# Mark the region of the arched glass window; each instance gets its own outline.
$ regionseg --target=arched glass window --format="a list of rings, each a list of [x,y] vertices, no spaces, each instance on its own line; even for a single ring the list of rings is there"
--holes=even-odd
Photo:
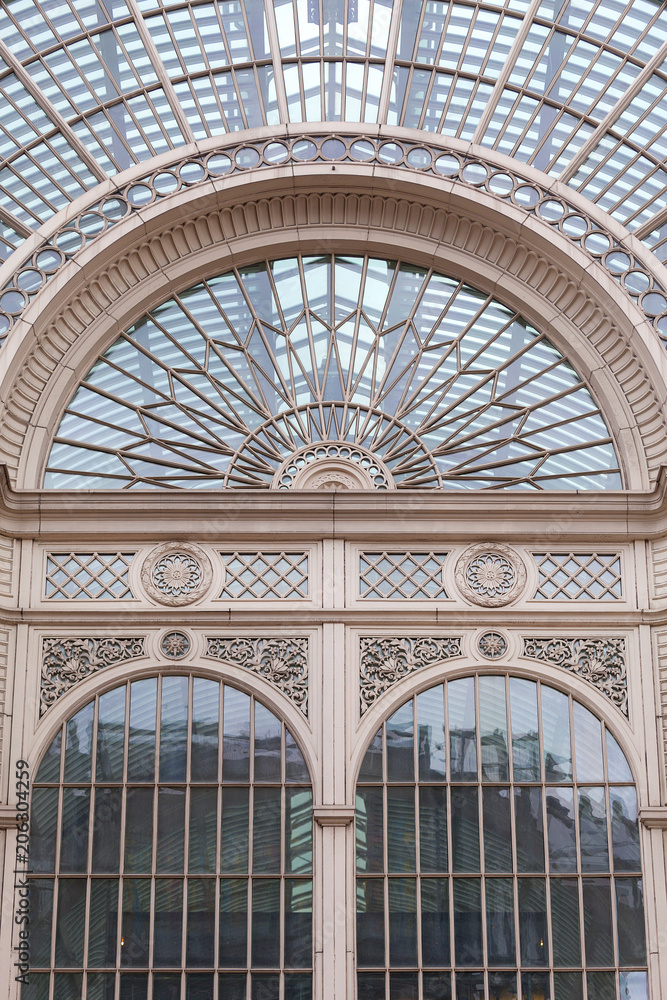
[[[252,697],[218,681],[172,674],[133,681],[96,697],[63,726],[42,759],[34,784],[31,815],[31,967],[28,987],[23,987],[22,1000],[166,1000],[310,1000],[312,989],[312,797],[308,769],[291,733],[272,712]]]
[[[647,979],[637,798],[629,765],[613,736],[593,714],[571,697],[539,682],[500,675],[455,679],[414,696],[391,716],[371,741],[361,766],[357,788],[357,942],[358,1000],[578,1000],[647,1000]]]

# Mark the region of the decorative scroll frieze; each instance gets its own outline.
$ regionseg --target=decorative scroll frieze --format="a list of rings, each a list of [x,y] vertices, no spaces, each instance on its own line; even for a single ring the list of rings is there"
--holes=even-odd
[[[206,655],[226,663],[252,671],[271,683],[295,704],[307,718],[308,715],[308,637],[271,637],[267,638],[241,637],[228,639],[221,637],[207,637]]]
[[[460,637],[435,638],[431,637],[361,637],[360,642],[360,711],[361,715],[390,687],[400,679],[424,667],[459,656],[462,654]]]
[[[41,676],[40,716],[76,683],[93,673],[115,664],[145,656],[145,637],[45,637],[43,641]]]
[[[524,637],[523,656],[547,662],[576,674],[593,685],[627,716],[628,710],[627,671],[625,657],[625,639],[621,637],[596,637],[574,638],[557,637],[547,638]]]

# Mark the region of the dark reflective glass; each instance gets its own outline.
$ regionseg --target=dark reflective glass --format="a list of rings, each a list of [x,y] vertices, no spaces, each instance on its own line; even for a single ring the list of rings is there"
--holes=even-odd
[[[86,891],[86,879],[60,878],[58,882],[58,908],[55,941],[55,967],[79,967],[83,965]]]
[[[220,686],[218,682],[194,677],[193,684],[192,727],[191,746],[191,781],[196,782],[216,781],[218,774],[218,723]]]
[[[605,791],[604,787],[588,787],[579,789],[579,824],[582,872],[604,872],[609,871],[606,807]]]
[[[486,918],[488,961],[491,966],[513,965],[516,961],[514,925],[514,900],[513,883],[511,879],[487,878],[485,882],[486,900]]]
[[[128,757],[128,781],[153,781],[155,768],[155,738],[157,702],[157,678],[151,678],[132,683],[130,697],[130,711]],[[111,780],[106,774],[105,779]]]
[[[87,984],[87,1000],[114,1000],[115,994],[115,975],[112,973],[88,973],[86,978]]]
[[[222,968],[244,967],[247,963],[247,929],[248,883],[247,879],[220,879],[219,964]]]
[[[614,872],[637,872],[641,870],[641,861],[639,839],[637,798],[635,787],[610,787],[609,792],[610,798],[613,862]]]
[[[148,992],[148,974],[131,974],[125,973],[120,975],[120,987],[119,1000],[147,1000]]]
[[[312,881],[300,880],[285,880],[284,943],[284,966],[290,968],[309,968],[312,964]]]
[[[572,788],[548,788],[546,792],[548,842],[549,848],[550,870],[554,872],[572,872],[577,871],[574,807],[573,792]]]
[[[540,967],[548,964],[547,924],[545,879],[537,878],[520,878],[518,883],[519,927],[520,936],[521,964],[527,967]]]
[[[544,837],[542,803],[542,788],[536,787],[514,787],[517,863],[517,872],[541,872],[545,871],[544,854]]]
[[[588,998],[593,997],[597,1000],[616,1000],[616,991],[615,974],[612,972],[587,972],[587,980]]]
[[[121,966],[148,967],[150,908],[150,879],[125,878],[123,882],[123,905],[121,939]]]
[[[97,786],[95,790],[93,825],[92,873],[115,873],[119,872],[121,828],[122,796],[121,788],[108,788]]]
[[[163,677],[161,697],[160,750],[160,762],[159,769],[160,781],[173,781],[184,782],[186,778],[187,746],[188,688],[188,677]]]
[[[632,773],[624,754],[617,742],[607,729],[606,733],[608,781],[613,782],[632,782],[633,778]]]
[[[387,830],[388,852],[388,872],[411,872],[416,870],[415,793],[414,786],[389,786],[387,790]]]
[[[383,795],[383,787],[359,786],[357,790],[356,823],[357,871],[362,872],[381,872],[384,868],[383,834],[384,826]]]
[[[614,963],[613,952],[610,882],[609,878],[589,878],[583,879],[583,909],[586,965],[591,966],[610,966]]]
[[[214,955],[215,900],[216,885],[214,879],[189,878],[187,892],[188,899],[187,910],[186,961],[188,967],[213,967]]]
[[[126,688],[124,684],[99,697],[96,764],[96,781],[120,782],[123,778],[123,771]]]
[[[417,696],[417,736],[419,781],[444,781],[446,777],[446,750],[445,739],[444,694],[442,685],[423,692]]]
[[[180,1000],[181,996],[181,974],[157,973],[153,977],[153,995],[160,998],[160,1000]]]
[[[61,841],[60,872],[65,873],[85,873],[87,866],[88,836],[90,805],[90,788],[64,788],[63,793],[63,804],[61,824]]]
[[[34,873],[55,872],[55,856],[58,813],[58,801],[59,793],[58,788],[34,788],[32,796],[31,810],[30,851],[30,867]]]
[[[153,817],[153,787],[128,788],[126,795],[125,863],[125,871],[132,873],[150,872],[151,868]]]
[[[492,971],[489,974],[489,997],[493,1000],[516,1000],[517,995],[516,988],[516,973],[512,972]]]
[[[423,991],[423,1000],[452,1000],[451,973],[428,973],[424,972],[422,977]]]
[[[422,966],[427,967],[442,967],[450,964],[449,895],[449,883],[447,879],[421,878],[421,922],[422,944]]]
[[[36,783],[43,782],[58,782],[60,779],[60,770],[62,731],[59,731],[57,735],[53,740],[42,759],[38,769],[34,780]]]
[[[218,976],[218,994],[219,1000],[246,1000],[246,982],[247,978],[245,973],[220,973]]]
[[[54,879],[38,879],[32,878],[30,882],[29,889],[30,913],[30,956],[31,966],[35,968],[50,967],[52,925],[53,917],[54,891]]]
[[[92,879],[90,893],[89,937],[88,944],[88,965],[93,968],[114,967],[116,962],[117,925],[119,884],[117,879]]]
[[[600,721],[582,705],[574,700],[573,705],[573,711],[577,782],[604,782],[604,769],[602,751],[602,729]]]
[[[567,972],[563,973],[554,973],[554,1000],[584,1000],[582,974],[578,972]]]
[[[188,863],[190,873],[211,874],[215,873],[216,867],[217,802],[218,796],[218,788],[198,787],[193,787],[190,792],[189,846]]]
[[[541,689],[542,707],[542,725],[544,749],[545,777],[547,782],[569,781],[572,776],[572,755],[570,737],[569,702],[568,696],[543,685]]]
[[[646,953],[644,923],[643,892],[642,878],[615,878],[616,907],[617,919],[619,966],[641,966],[646,964]]]
[[[53,1000],[72,1000],[72,998],[78,998],[81,994],[83,982],[83,975],[80,973],[57,973],[54,977],[54,983]]]
[[[260,974],[253,973],[251,980],[251,989],[250,996],[251,1000],[279,1000],[280,978],[277,974]]]
[[[256,702],[255,707],[255,720],[254,781],[280,782],[281,778],[281,722],[267,708]]]
[[[280,966],[280,882],[276,879],[253,879],[252,884],[252,967],[257,968],[274,968]]]
[[[250,697],[232,688],[225,686],[224,691],[223,754],[223,781],[249,781],[250,741]]]
[[[416,879],[391,878],[388,886],[390,964],[394,966],[412,966],[417,964],[417,921],[416,898]]]
[[[393,714],[386,724],[387,772],[387,781],[392,782],[410,781],[414,780],[414,740],[413,703],[411,699]]]
[[[89,782],[91,775],[91,761],[94,702],[90,702],[69,721],[66,726],[66,736],[64,782]]]
[[[541,776],[537,702],[537,686],[535,682],[516,678],[510,678],[510,705],[512,730],[513,772],[515,782],[540,781]]]
[[[553,962],[556,967],[575,967],[581,964],[579,897],[579,882],[573,878],[552,878],[550,882],[553,949]]]
[[[249,788],[223,788],[222,795],[221,838],[221,872],[226,873],[248,873],[249,838]]]
[[[389,994],[390,1000],[419,1000],[418,973],[414,972],[410,973],[398,973],[392,972],[390,975],[390,989]]]
[[[384,945],[384,884],[382,878],[374,879],[367,878],[357,880],[357,962],[360,967],[369,966],[384,966],[385,962]]]
[[[21,993],[21,1000],[48,1000],[49,996],[49,990],[50,976],[48,974],[36,974],[31,972],[28,981],[22,986]]]
[[[379,730],[375,735],[370,742],[363,759],[359,774],[359,782],[382,780],[382,730]]]
[[[169,878],[155,880],[154,921],[154,950],[153,965],[160,967],[180,967],[181,963],[182,942],[183,880]]]
[[[452,871],[457,872],[480,872],[479,831],[478,787],[452,787],[451,791],[452,859]]]
[[[509,780],[509,763],[505,679],[505,677],[481,676],[478,681],[479,687],[479,716],[482,780],[500,782]]]
[[[290,973],[286,973],[284,977],[284,994],[285,1000],[312,1000],[312,975]]]
[[[212,973],[188,973],[186,976],[186,990],[185,994],[186,1000],[210,1000],[213,995],[213,982],[214,978]]]
[[[160,787],[158,791],[158,821],[156,863],[156,871],[162,873],[182,873],[184,864],[185,801],[185,788]]]
[[[482,792],[483,812],[483,832],[485,871],[490,872],[511,872],[513,868],[512,855],[511,804],[510,789],[501,787],[485,787]]]
[[[419,789],[420,856],[420,867],[422,872],[446,872],[448,868],[447,815],[447,789],[443,786],[421,785]]]
[[[261,787],[256,787],[254,791],[253,854],[253,873],[279,873],[281,866],[281,793],[279,788]]]
[[[450,738],[450,759],[451,781],[477,780],[477,764],[476,719],[474,689],[474,677],[449,682],[447,688]]]
[[[481,879],[454,879],[454,914],[455,960],[457,966],[483,966],[482,938]]]
[[[285,778],[286,782],[310,783],[310,778],[307,766],[300,750],[289,730],[285,728]]]
[[[312,872],[313,829],[312,808],[312,790],[308,788],[287,788],[285,794],[285,871],[291,874],[308,873]]]
[[[521,979],[522,989],[521,1000],[551,1000],[550,978],[548,973],[534,972],[522,972]]]
[[[484,1000],[485,995],[484,982],[484,974],[480,972],[469,973],[460,972],[456,971],[455,978],[456,1000]]]
[[[367,973],[359,972],[357,978],[357,1000],[385,1000],[385,977],[384,973]]]

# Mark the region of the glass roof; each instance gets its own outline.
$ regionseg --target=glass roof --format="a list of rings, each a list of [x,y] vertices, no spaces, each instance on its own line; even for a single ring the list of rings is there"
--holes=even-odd
[[[231,271],[198,284],[158,306],[122,335],[93,366],[67,407],[52,447],[45,479],[46,488],[289,488],[294,473],[288,465],[334,454],[365,465],[377,488],[516,489],[613,489],[622,486],[611,435],[587,387],[555,347],[527,321],[493,297],[452,278],[400,262],[361,257],[325,255],[278,260]]]
[[[178,0],[6,0],[0,7],[0,90],[4,102],[0,125],[0,258],[72,200],[125,168],[196,140],[255,127],[291,122],[338,121],[397,125],[475,141],[545,171],[579,191],[653,246],[662,245],[667,214],[667,171],[663,164],[667,142],[667,4],[653,0],[591,0],[583,5],[566,0],[500,0],[494,3],[450,0]]]

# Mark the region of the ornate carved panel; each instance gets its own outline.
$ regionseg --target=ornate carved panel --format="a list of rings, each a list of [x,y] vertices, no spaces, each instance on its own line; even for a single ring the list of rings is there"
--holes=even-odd
[[[207,637],[206,656],[250,670],[271,683],[293,702],[304,715],[308,717],[308,637],[269,637],[265,638],[249,637],[226,638],[222,637]]]
[[[154,550],[145,561],[141,573],[142,584],[149,597],[161,604],[174,607],[190,604],[202,597],[210,587],[212,576],[211,562],[204,551],[191,543],[165,543]]]
[[[523,562],[516,552],[508,546],[500,544],[479,544],[470,547],[459,558],[456,568],[456,583],[459,590],[465,598],[475,604],[485,607],[499,607],[508,604],[520,596],[526,581],[526,571]]]
[[[361,637],[360,642],[360,715],[364,714],[380,695],[400,679],[426,666],[453,658],[461,655],[461,637],[436,638],[432,637]]]
[[[76,683],[91,674],[117,663],[145,656],[145,637],[44,637],[41,674],[40,716]]]
[[[560,637],[544,638],[524,637],[523,655],[533,659],[545,661],[579,675],[583,679],[592,684],[627,716],[628,710],[627,672],[625,657],[625,639],[621,637],[590,637],[570,638]]]

